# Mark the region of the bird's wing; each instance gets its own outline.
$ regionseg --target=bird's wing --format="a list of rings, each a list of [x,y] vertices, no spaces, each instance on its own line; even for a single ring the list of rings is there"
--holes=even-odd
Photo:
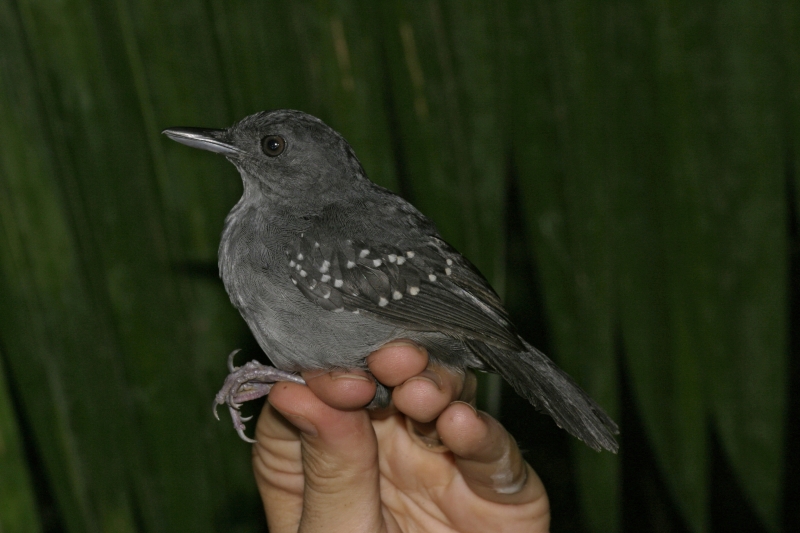
[[[351,312],[371,315],[383,322],[416,331],[439,331],[456,338],[481,341],[507,350],[522,351],[526,349],[517,335],[499,298],[476,268],[459,253],[436,235],[426,235],[413,247],[386,242],[366,244],[355,239],[333,238],[321,225],[303,232],[285,251],[291,280],[308,299],[323,308],[335,312]]]

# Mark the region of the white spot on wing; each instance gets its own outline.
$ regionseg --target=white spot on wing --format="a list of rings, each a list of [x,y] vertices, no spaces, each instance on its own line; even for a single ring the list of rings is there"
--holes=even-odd
[[[343,286],[343,280],[339,279],[336,279],[334,282],[334,286],[337,288],[339,288]]]
[[[306,271],[301,269],[299,272],[300,276],[305,277],[307,276],[307,272]]]
[[[331,278],[332,277],[327,274],[325,274],[321,277],[320,281],[324,283],[328,282]]]
[[[398,257],[397,258],[397,264],[400,265],[404,264],[406,260],[404,257],[400,256]]]
[[[388,304],[388,300],[384,297],[380,297],[379,302],[379,306],[384,307]]]
[[[361,258],[365,258],[371,252],[367,249],[362,249],[359,254],[360,259]]]
[[[330,266],[330,262],[328,260],[324,260],[323,263],[319,269],[320,272],[322,273],[326,273],[328,270]]]
[[[376,260],[373,260],[373,264],[375,267],[379,267],[382,263],[382,260],[378,259],[374,259]]]
[[[409,258],[413,258],[415,255],[416,254],[412,251],[408,251],[407,250],[406,255]]]
[[[451,259],[447,259],[446,262],[448,266],[452,266],[453,262]]]
[[[408,292],[412,295],[417,295],[419,292],[419,287],[416,287],[412,286],[408,288]]]
[[[428,279],[432,282],[436,281],[437,277],[433,274],[429,274],[428,277]]]
[[[390,263],[395,263],[393,262],[397,261],[397,255],[393,254],[389,254],[387,257]]]
[[[290,260],[289,265],[291,267],[295,267],[296,265],[296,264],[294,260]]]
[[[398,300],[402,299],[403,295],[398,291],[395,290],[392,295],[392,296],[394,300]]]
[[[452,271],[448,266],[446,269],[445,267],[445,272],[447,276],[451,275]]]
[[[298,253],[297,256],[298,261],[302,261],[304,259],[304,255],[302,253]]]
[[[355,267],[355,263],[353,261],[349,261],[348,259],[346,266],[348,269],[351,269]]]

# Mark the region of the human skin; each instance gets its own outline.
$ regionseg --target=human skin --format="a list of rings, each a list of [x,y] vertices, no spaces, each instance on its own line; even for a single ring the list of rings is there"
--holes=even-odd
[[[426,350],[402,341],[388,344],[367,358],[370,374],[360,370],[303,373],[307,386],[282,381],[273,387],[257,424],[253,454],[254,471],[271,533],[297,532],[358,533],[421,531],[432,532],[549,532],[550,515],[548,497],[539,477],[523,459],[515,441],[495,419],[473,408],[476,390],[474,376],[429,365]],[[392,389],[392,406],[382,411],[365,410],[377,388],[372,377]]]

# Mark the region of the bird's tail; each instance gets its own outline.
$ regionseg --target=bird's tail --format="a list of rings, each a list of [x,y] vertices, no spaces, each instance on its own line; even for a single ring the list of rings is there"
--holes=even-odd
[[[546,412],[555,420],[556,424],[598,451],[604,448],[615,453],[619,450],[614,435],[619,433],[618,426],[573,380],[570,376],[560,369],[545,355],[526,343],[527,352],[516,352],[504,350],[479,342],[469,342],[470,347],[488,366],[496,371],[514,388],[516,392],[528,400],[537,410]]]

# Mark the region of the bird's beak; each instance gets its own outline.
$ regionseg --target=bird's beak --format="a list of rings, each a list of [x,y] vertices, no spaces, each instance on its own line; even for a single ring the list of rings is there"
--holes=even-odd
[[[228,130],[220,129],[194,128],[185,127],[163,129],[162,133],[166,135],[171,139],[180,143],[193,147],[229,156],[235,156],[243,154],[244,152],[226,140]]]

